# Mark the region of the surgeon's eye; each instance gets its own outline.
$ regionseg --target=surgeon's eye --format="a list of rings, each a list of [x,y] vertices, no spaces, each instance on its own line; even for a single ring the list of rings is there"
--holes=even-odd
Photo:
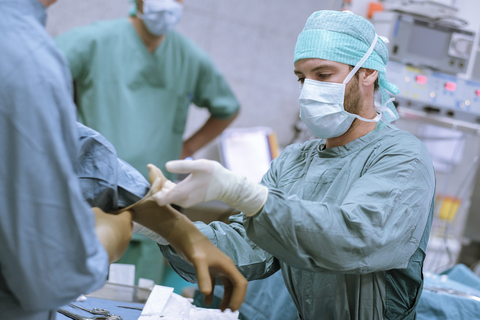
[[[319,73],[318,78],[320,81],[324,81],[328,79],[332,74],[320,74]]]
[[[303,84],[305,79],[306,78],[298,78],[298,80],[297,81],[301,84]]]

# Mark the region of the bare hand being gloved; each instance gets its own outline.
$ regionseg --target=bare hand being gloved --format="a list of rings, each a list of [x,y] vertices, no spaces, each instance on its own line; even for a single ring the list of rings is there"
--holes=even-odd
[[[191,173],[188,177],[176,185],[171,184],[153,195],[159,205],[164,205],[172,203],[185,207],[190,207],[197,204],[213,200],[219,200],[240,211],[249,216],[255,215],[264,205],[268,195],[268,190],[266,187],[248,180],[246,177],[232,172],[226,169],[219,163],[215,161],[207,160],[179,160],[167,162],[166,166],[167,170],[173,173]]]
[[[150,232],[163,237],[184,259],[195,267],[199,289],[205,296],[205,303],[210,304],[213,297],[213,290],[216,276],[224,283],[225,291],[221,306],[222,311],[229,307],[234,311],[238,309],[242,303],[246,293],[247,281],[238,270],[231,259],[212,244],[206,236],[202,234],[188,218],[168,205],[159,206],[152,196],[160,191],[164,186],[168,189],[173,188],[174,184],[166,179],[157,167],[149,164],[149,179],[152,186],[150,192],[141,200],[125,209],[131,210],[134,214],[133,220]]]

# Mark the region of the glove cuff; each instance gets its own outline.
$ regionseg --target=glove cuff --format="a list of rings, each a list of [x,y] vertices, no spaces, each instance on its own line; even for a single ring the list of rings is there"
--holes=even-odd
[[[253,216],[260,211],[263,207],[268,197],[268,188],[262,185],[249,181],[246,177],[242,177],[241,181],[236,189],[234,194],[236,195],[228,204],[242,212],[249,217]]]
[[[138,233],[143,235],[147,237],[161,245],[169,245],[169,242],[161,236],[149,229],[140,225],[141,224],[134,223],[134,226],[132,230],[132,233]]]

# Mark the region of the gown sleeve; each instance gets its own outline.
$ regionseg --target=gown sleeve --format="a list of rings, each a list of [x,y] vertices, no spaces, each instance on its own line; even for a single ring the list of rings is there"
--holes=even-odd
[[[247,238],[245,232],[242,221],[242,214],[230,217],[230,224],[226,224],[222,222],[213,222],[208,225],[202,222],[195,222],[196,227],[209,238],[212,243],[232,259],[234,263],[247,280],[253,280],[265,278],[279,270],[279,262],[271,255],[263,250]],[[173,269],[182,277],[189,282],[196,282],[196,272],[193,266],[184,261],[175,251],[171,246],[159,246],[164,256],[168,261]]]
[[[19,35],[20,39],[11,42],[5,41],[4,59],[9,63],[1,65],[0,76],[3,80],[0,86],[0,152],[2,159],[0,166],[0,272],[0,300],[8,305],[20,305],[23,310],[34,311],[51,310],[103,285],[107,275],[108,265],[108,255],[96,236],[94,216],[89,206],[82,196],[78,177],[75,171],[78,152],[78,134],[75,122],[75,108],[71,96],[71,78],[64,59],[44,33],[45,37],[33,36],[23,40],[24,34]],[[10,294],[2,296],[5,287]]]

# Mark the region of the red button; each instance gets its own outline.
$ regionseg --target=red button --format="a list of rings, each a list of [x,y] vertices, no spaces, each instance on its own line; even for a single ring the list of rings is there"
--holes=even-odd
[[[419,84],[424,85],[426,84],[428,79],[427,78],[427,77],[422,75],[418,75],[416,78],[416,82]]]
[[[456,90],[456,84],[452,82],[447,82],[445,85],[446,90],[451,91],[452,91],[452,92]]]

